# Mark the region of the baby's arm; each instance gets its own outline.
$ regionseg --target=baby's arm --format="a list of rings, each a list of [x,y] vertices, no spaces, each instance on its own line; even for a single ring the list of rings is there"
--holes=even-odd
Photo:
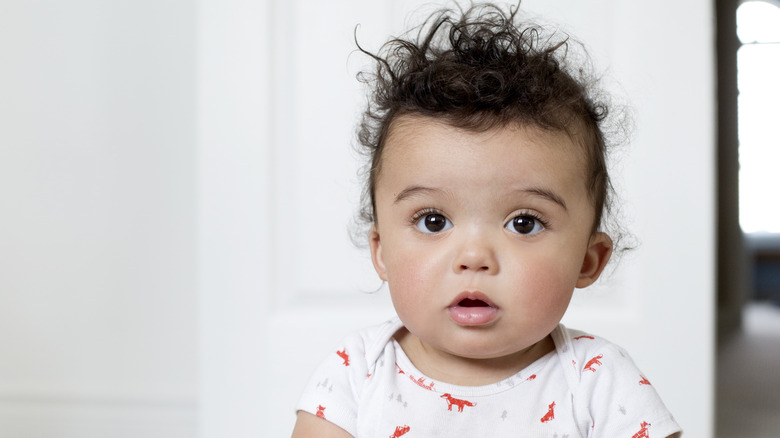
[[[292,434],[292,438],[308,438],[312,437],[323,438],[352,438],[352,436],[343,429],[328,421],[304,411],[299,411],[297,415],[297,420]]]

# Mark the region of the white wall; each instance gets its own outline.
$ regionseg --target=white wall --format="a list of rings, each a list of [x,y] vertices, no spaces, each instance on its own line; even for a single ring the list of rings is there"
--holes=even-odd
[[[268,413],[275,396],[266,385],[274,379],[267,372],[270,354],[266,340],[270,335],[265,328],[270,305],[268,284],[273,262],[270,258],[270,185],[269,170],[276,164],[269,158],[271,113],[272,109],[269,54],[271,10],[269,1],[239,0],[199,1],[198,74],[199,203],[198,207],[199,271],[199,378],[200,398],[199,437],[284,436],[268,431],[268,423],[275,421]]]
[[[196,113],[195,109],[196,5],[188,1],[125,1],[77,0],[69,1],[3,1],[0,9],[0,279],[0,437],[182,437],[195,435],[197,398],[196,333]]]

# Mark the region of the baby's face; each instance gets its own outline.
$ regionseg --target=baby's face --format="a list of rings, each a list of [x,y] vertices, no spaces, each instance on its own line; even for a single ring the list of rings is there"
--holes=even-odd
[[[410,333],[432,349],[474,359],[498,358],[523,351],[548,335],[560,321],[570,301],[574,288],[588,286],[597,278],[610,254],[611,242],[603,233],[591,234],[594,211],[587,194],[582,153],[566,134],[531,128],[504,128],[477,133],[460,130],[430,118],[403,116],[393,126],[385,146],[375,192],[376,223],[372,230],[370,243],[373,261],[380,277],[387,282],[396,311]]]

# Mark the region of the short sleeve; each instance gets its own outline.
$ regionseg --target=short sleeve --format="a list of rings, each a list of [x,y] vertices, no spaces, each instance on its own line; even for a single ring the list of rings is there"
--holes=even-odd
[[[612,438],[620,436],[631,437],[656,437],[663,438],[682,430],[664,404],[650,381],[637,367],[625,351],[616,345],[607,343],[592,351],[582,364],[580,381],[585,394],[589,395],[589,409],[592,422],[589,438]]]
[[[328,355],[316,370],[309,381],[297,405],[297,410],[307,412],[320,417],[342,428],[353,436],[357,434],[357,416],[359,403],[360,387],[365,381],[367,373],[367,367],[362,339],[356,335],[346,339]]]

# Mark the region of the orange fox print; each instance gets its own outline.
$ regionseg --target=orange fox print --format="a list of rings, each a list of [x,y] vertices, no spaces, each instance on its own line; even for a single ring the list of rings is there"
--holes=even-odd
[[[574,338],[575,340],[588,339],[593,340],[596,339],[592,336],[588,335],[583,335]]]
[[[434,382],[430,382],[429,384],[425,384],[425,378],[423,377],[416,379],[411,375],[409,375],[410,380],[411,380],[416,384],[422,388],[425,389],[429,390],[433,390],[434,384]]]
[[[320,405],[318,405],[318,409],[315,416],[325,419],[324,411],[326,408]]]
[[[531,381],[535,380],[537,376],[536,374],[533,374],[526,379],[527,381]]]
[[[406,425],[402,427],[400,426],[396,427],[395,433],[388,438],[398,438],[410,431],[410,426]]]
[[[554,411],[555,403],[554,401],[549,405],[548,406],[548,410],[546,414],[541,418],[541,423],[546,423],[554,419]]]
[[[639,385],[651,385],[650,381],[644,376],[640,375],[641,379],[639,382]]]
[[[649,423],[643,421],[640,426],[641,428],[637,433],[632,436],[632,438],[649,438],[648,429],[650,425]]]
[[[349,366],[349,356],[346,352],[346,349],[336,352],[344,361],[343,365],[345,366]]]
[[[596,365],[602,365],[601,361],[599,360],[603,358],[603,354],[599,354],[599,355],[594,357],[587,362],[583,370],[584,371],[586,370],[594,372],[597,370],[594,368],[592,368]]]
[[[468,401],[459,399],[452,397],[450,393],[446,393],[441,396],[441,398],[445,398],[448,404],[448,410],[451,411],[454,404],[458,408],[458,412],[463,412],[464,407],[467,406],[471,407],[476,406],[476,404]]]

